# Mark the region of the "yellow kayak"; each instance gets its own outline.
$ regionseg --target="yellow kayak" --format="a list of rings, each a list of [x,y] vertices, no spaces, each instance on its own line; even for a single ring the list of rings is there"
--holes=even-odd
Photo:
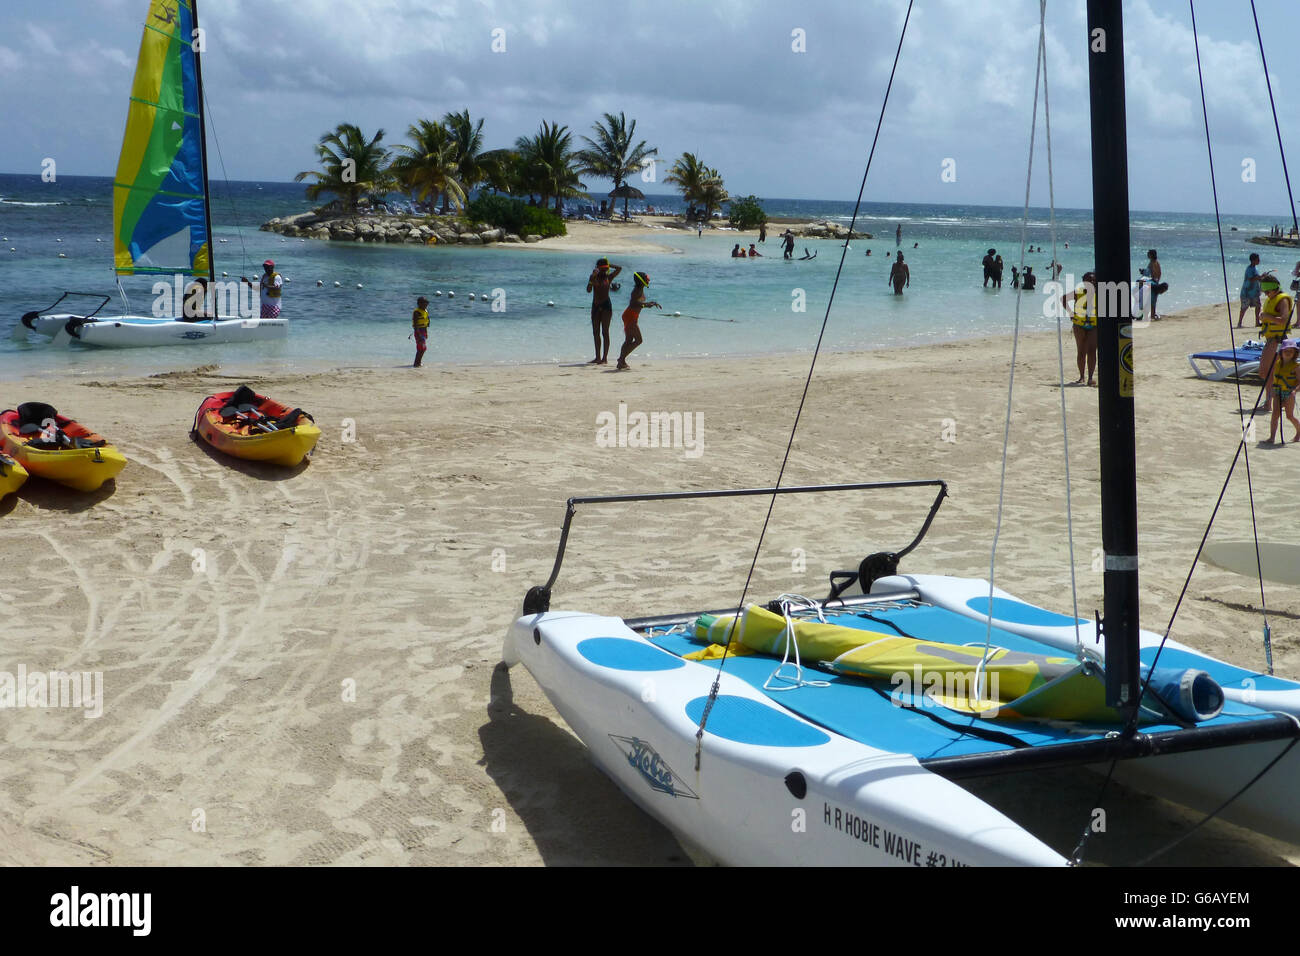
[[[79,423],[56,412],[54,408],[44,403],[30,402],[0,413],[0,435],[3,439],[3,451],[14,459],[31,475],[46,478],[80,491],[94,491],[121,472],[126,463],[125,457],[105,439]]]
[[[234,391],[218,393],[205,399],[196,413],[195,430],[202,439],[219,451],[242,459],[292,467],[297,465],[312,453],[321,433],[309,414],[297,408],[292,409],[257,394],[246,385]]]
[[[0,453],[0,498],[18,490],[28,478],[28,472],[15,459]]]

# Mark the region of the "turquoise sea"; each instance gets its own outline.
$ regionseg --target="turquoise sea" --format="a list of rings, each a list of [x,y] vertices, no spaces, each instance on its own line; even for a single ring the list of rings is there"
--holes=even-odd
[[[215,363],[231,368],[253,363],[300,369],[346,366],[393,366],[410,362],[409,316],[417,294],[431,297],[430,361],[493,364],[581,362],[591,357],[589,302],[584,286],[596,255],[505,247],[461,248],[301,241],[257,230],[262,221],[311,209],[300,184],[213,183],[216,271],[257,276],[262,260],[272,257],[287,280],[283,313],[293,321],[287,341],[269,346],[187,346],[133,350],[51,346],[40,336],[12,335],[21,313],[49,306],[65,290],[113,295],[102,315],[126,311],[112,273],[111,179],[104,177],[64,177],[50,184],[35,176],[0,175],[0,377],[50,370],[74,374],[137,373]],[[825,345],[836,350],[896,347],[1007,332],[1013,327],[1017,295],[1010,285],[1010,266],[1020,261],[1021,209],[1008,207],[966,207],[874,202],[864,204],[857,227],[877,237],[851,242]],[[797,252],[816,251],[813,261],[784,261],[771,234],[762,259],[732,260],[728,253],[738,237],[727,231],[686,232],[663,230],[649,236],[671,254],[610,257],[619,264],[651,273],[651,295],[665,310],[645,313],[640,360],[811,350],[843,249],[837,241],[800,240]],[[1213,216],[1139,211],[1131,216],[1134,277],[1149,247],[1157,248],[1170,290],[1161,300],[1161,312],[1223,301],[1224,285]],[[1245,242],[1269,226],[1256,218],[1232,216],[1224,220],[1229,290],[1234,302],[1250,250],[1262,252],[1265,267],[1288,275],[1298,256]],[[1058,256],[1068,274],[1080,275],[1091,263],[1091,214],[1085,210],[1057,210]],[[849,222],[853,202],[761,198],[769,215]],[[1044,250],[1025,256],[1044,283],[1052,257],[1047,210],[1031,209],[1027,242]],[[898,225],[913,284],[903,297],[893,296],[886,282]],[[1002,290],[982,289],[981,258],[990,246],[1002,254],[1008,266]],[[1029,330],[1052,328],[1041,294],[1021,299],[1022,324]],[[153,299],[150,281],[131,277],[124,282],[132,311],[148,313]],[[648,195],[656,209],[681,209],[679,197]],[[483,293],[504,300],[504,312],[478,299]],[[621,309],[627,288],[615,296],[616,312]]]

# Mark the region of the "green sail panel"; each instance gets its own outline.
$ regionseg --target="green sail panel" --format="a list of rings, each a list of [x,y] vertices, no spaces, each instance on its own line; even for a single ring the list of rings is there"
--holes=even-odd
[[[195,34],[195,15],[191,0],[151,0],[143,33],[114,188],[115,267],[117,274],[168,274],[209,275],[208,212],[204,195],[205,170],[201,139],[200,96],[195,52],[191,45]]]

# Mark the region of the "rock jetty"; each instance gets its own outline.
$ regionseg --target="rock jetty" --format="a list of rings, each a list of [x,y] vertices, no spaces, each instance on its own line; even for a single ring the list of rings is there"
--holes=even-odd
[[[473,224],[461,219],[395,215],[344,215],[310,212],[282,218],[278,217],[263,224],[259,229],[290,237],[364,243],[455,244],[478,245],[493,243],[540,242],[541,236],[531,234],[522,237],[485,224]]]

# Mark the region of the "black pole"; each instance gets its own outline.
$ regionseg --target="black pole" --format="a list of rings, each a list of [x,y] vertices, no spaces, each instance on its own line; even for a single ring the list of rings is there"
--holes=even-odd
[[[207,235],[208,261],[208,293],[212,294],[212,287],[215,281],[214,258],[207,166],[206,137],[206,128],[200,51],[193,46],[200,34],[195,33],[189,39],[193,50],[195,66],[200,134],[205,223]],[[192,28],[196,32],[199,27],[197,8],[197,0],[191,0]]]
[[[1136,486],[1132,337],[1130,305],[1130,250],[1122,10],[1120,0],[1087,0],[1088,32],[1098,328],[1099,426],[1102,534],[1105,557],[1103,627],[1105,650],[1107,703],[1119,709],[1127,722],[1137,706],[1139,694],[1139,645]]]

